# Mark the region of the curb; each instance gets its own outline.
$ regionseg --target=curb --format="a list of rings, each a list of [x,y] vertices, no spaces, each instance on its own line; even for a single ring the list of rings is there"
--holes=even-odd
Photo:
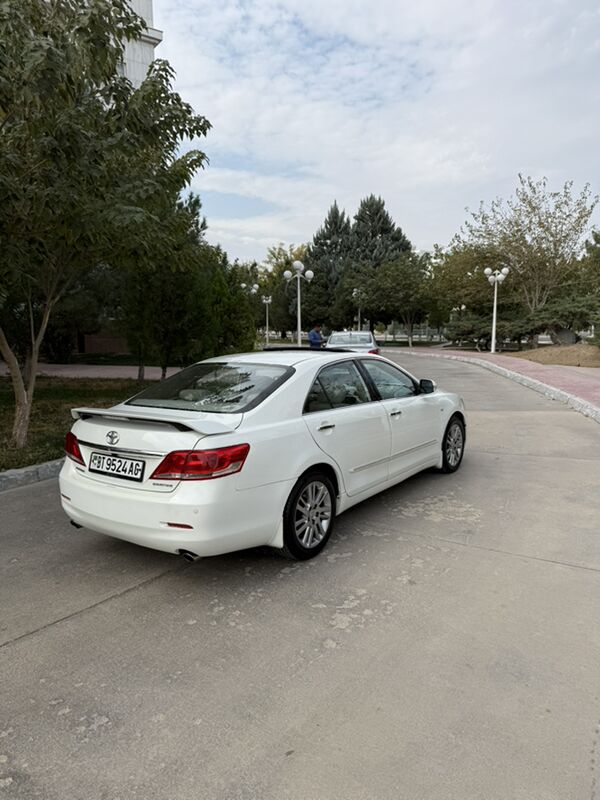
[[[549,398],[565,404],[574,410],[600,423],[600,407],[593,404],[575,395],[549,385],[537,380],[482,359],[445,354],[440,354],[433,357],[443,358],[478,365],[535,391]],[[424,353],[407,352],[407,350],[397,350],[397,352],[418,357],[429,355]]]
[[[64,458],[55,460],[18,469],[13,469],[0,472],[0,492],[24,486],[41,481],[57,477],[64,461]]]

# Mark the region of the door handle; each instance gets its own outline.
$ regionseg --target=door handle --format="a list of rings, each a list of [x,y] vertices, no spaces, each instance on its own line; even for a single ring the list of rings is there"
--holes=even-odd
[[[331,423],[324,422],[318,427],[318,431],[323,431],[335,428],[335,424]]]
[[[390,412],[390,417],[397,417],[401,415],[403,411],[399,410],[395,410]]]

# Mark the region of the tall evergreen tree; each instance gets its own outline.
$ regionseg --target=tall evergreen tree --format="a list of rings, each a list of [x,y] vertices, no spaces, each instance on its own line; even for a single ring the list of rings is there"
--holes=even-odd
[[[361,201],[352,226],[350,240],[350,258],[338,281],[336,288],[333,316],[337,326],[352,324],[357,312],[357,302],[353,297],[354,289],[363,289],[372,282],[374,270],[383,264],[395,261],[405,254],[411,252],[412,246],[400,227],[396,225],[386,209],[383,198],[370,195]],[[374,326],[376,309],[365,306],[362,314],[371,320],[371,329]]]
[[[362,266],[376,267],[383,263],[393,261],[412,249],[412,245],[401,229],[396,225],[385,207],[384,199],[370,195],[362,200],[355,216],[352,228],[352,248],[355,262]]]
[[[341,275],[350,264],[351,242],[351,222],[344,210],[340,210],[335,200],[322,225],[315,234],[307,252],[305,261],[306,267],[315,273],[314,279],[305,291],[304,310],[307,322],[313,323],[319,321],[330,328],[333,323],[333,300]]]

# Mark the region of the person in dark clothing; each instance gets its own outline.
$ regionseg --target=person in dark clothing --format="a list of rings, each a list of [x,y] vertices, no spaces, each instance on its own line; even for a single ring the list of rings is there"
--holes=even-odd
[[[311,331],[309,332],[308,337],[311,349],[320,349],[323,345],[324,341],[323,337],[321,333],[321,327],[322,327],[320,323],[316,323]]]

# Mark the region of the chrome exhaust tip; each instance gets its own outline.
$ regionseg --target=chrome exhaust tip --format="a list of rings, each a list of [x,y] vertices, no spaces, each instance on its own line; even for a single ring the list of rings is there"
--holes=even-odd
[[[194,563],[200,560],[201,556],[186,550],[178,550],[179,554],[189,563]]]

